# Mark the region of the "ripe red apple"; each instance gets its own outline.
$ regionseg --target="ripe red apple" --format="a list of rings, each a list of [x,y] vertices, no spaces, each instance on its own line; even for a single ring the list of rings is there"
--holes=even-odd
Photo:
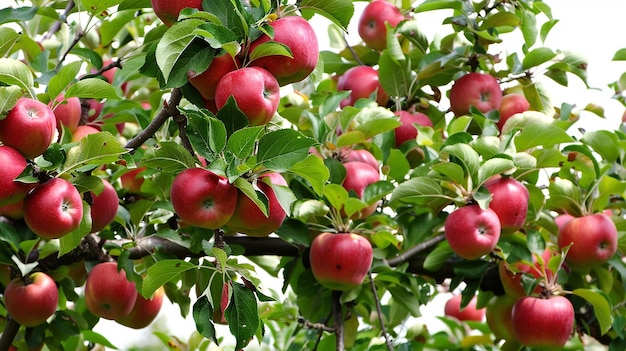
[[[515,336],[512,323],[512,310],[516,300],[506,295],[499,295],[492,298],[486,306],[485,313],[487,323],[497,340],[515,340]]]
[[[162,305],[165,291],[163,287],[161,287],[156,290],[151,298],[145,299],[138,291],[137,294],[136,300],[130,312],[126,315],[115,319],[116,322],[133,329],[141,329],[146,327],[154,321],[160,312]]]
[[[105,104],[95,99],[87,99],[86,102],[87,114],[88,122],[92,122],[97,119],[100,115]]]
[[[4,292],[5,307],[9,315],[20,324],[26,327],[32,327],[37,326],[45,322],[56,311],[59,297],[57,287],[53,279],[43,272],[34,272],[26,278],[15,278],[8,284]]]
[[[367,150],[363,149],[348,149],[343,161],[346,162],[352,162],[354,161],[366,163],[377,169],[380,167],[378,161],[372,153]]]
[[[218,175],[209,170],[202,168],[189,168],[176,175],[172,184],[170,192],[170,197],[174,210],[181,220],[187,224],[208,229],[218,229],[225,225],[233,215],[237,206],[238,196],[238,191],[236,187],[228,182],[227,178]]]
[[[415,125],[433,127],[433,124],[429,117],[425,114],[420,112],[411,113],[403,110],[400,110],[393,113],[399,117],[399,122],[403,124],[395,128],[395,146],[397,148],[405,142],[409,140],[414,140],[417,138],[418,132]],[[386,0],[375,0],[375,2],[381,2]]]
[[[40,101],[24,97],[22,96],[4,119],[0,120],[0,141],[5,145],[10,146],[18,150],[27,158],[34,158],[42,154],[52,143],[56,135],[56,118],[50,107]]]
[[[497,124],[499,130],[502,130],[504,125],[509,118],[515,114],[524,112],[529,110],[530,104],[523,94],[514,93],[512,94],[503,95],[499,109],[500,118]]]
[[[84,293],[86,306],[89,311],[98,317],[113,320],[128,315],[134,306],[137,296],[137,291],[134,284],[127,280],[124,270],[118,271],[116,262],[104,262],[95,265],[88,275],[86,280]]]
[[[268,70],[271,74],[275,76],[280,86],[301,81],[310,75],[315,68],[319,58],[319,47],[315,31],[311,26],[308,21],[299,16],[286,16],[275,20],[269,23],[274,31],[274,36],[272,39],[268,36],[264,34],[252,43],[250,49],[251,53],[261,44],[271,40],[285,45],[291,50],[292,57],[280,55],[265,56],[252,61],[250,65],[262,67]]]
[[[471,72],[457,79],[452,86],[449,97],[452,112],[457,116],[469,114],[470,106],[473,106],[483,113],[494,110],[496,110],[500,107],[502,98],[502,91],[498,82],[495,77],[487,73]]]
[[[559,230],[558,237],[558,245],[561,250],[571,244],[565,260],[569,266],[574,269],[586,269],[603,263],[610,259],[615,253],[617,249],[617,239],[618,235],[616,226],[610,218],[604,214],[599,213],[578,217],[569,221]]]
[[[9,217],[7,218],[16,219],[23,219],[23,199],[17,202],[0,206],[0,216]]]
[[[558,228],[559,229],[572,219],[576,218],[575,217],[567,213],[563,213],[558,215],[557,215],[554,220]]]
[[[358,22],[358,34],[368,47],[381,52],[387,45],[386,39],[387,33],[386,23],[395,28],[405,17],[401,12],[399,8],[392,3],[385,0],[374,0],[367,4],[363,10]]]
[[[524,297],[518,300],[514,305],[511,318],[514,332],[518,341],[529,348],[561,349],[572,335],[574,323],[574,310],[572,305],[568,299],[562,296],[551,296],[550,298]]]
[[[499,216],[501,227],[501,234],[511,234],[522,228],[526,220],[530,196],[527,188],[520,182],[514,178],[506,177],[498,177],[487,181],[483,184],[493,197],[489,206]]]
[[[17,203],[24,199],[25,195],[36,185],[15,181],[15,178],[21,174],[27,166],[27,162],[23,155],[17,150],[11,147],[3,145],[0,145],[0,206],[8,205]]]
[[[97,128],[90,125],[79,125],[72,133],[71,142],[79,142],[85,137],[88,135],[93,134],[100,132],[101,131]]]
[[[230,54],[225,53],[219,56],[215,56],[212,60],[207,70],[199,74],[189,78],[190,84],[195,87],[205,100],[211,100],[215,99],[215,93],[218,82],[226,74],[239,68],[240,64],[240,60],[231,56]]]
[[[181,11],[185,8],[194,8],[202,11],[202,0],[151,0],[151,4],[154,12],[160,20],[161,19],[164,24],[169,27],[176,23],[179,15]]]
[[[237,197],[238,197],[236,208],[227,225],[233,231],[256,237],[265,237],[277,230],[283,222],[286,216],[286,213],[280,204],[272,187],[265,182],[268,181],[275,185],[287,186],[287,182],[280,173],[272,172],[264,174],[258,178],[257,186],[261,192],[267,196],[267,202],[268,216],[267,218],[254,202],[247,196],[240,192]]]
[[[81,100],[77,97],[66,98],[60,94],[56,99],[57,104],[53,110],[56,120],[56,127],[60,134],[63,130],[63,126],[69,129],[70,133],[74,131],[80,122],[82,113]]]
[[[477,299],[475,295],[467,305],[461,310],[461,305],[462,295],[458,294],[453,296],[447,300],[444,306],[444,315],[447,317],[453,317],[461,321],[482,321],[485,316],[485,308],[477,309],[476,307]]]
[[[82,220],[83,210],[83,204],[81,195],[73,184],[66,180],[61,178],[52,178],[34,189],[24,198],[24,219],[29,228],[36,234],[41,237],[48,239],[59,238],[78,228]]]
[[[126,172],[120,176],[121,187],[131,194],[142,194],[141,188],[145,180],[141,173],[147,169],[144,167],[139,167],[130,170]]]
[[[91,205],[92,233],[100,231],[113,221],[117,213],[119,202],[118,195],[112,184],[105,179],[101,179],[105,188],[97,195],[91,191],[93,202]]]
[[[280,88],[276,79],[271,73],[264,69],[259,67],[244,67],[228,73],[220,79],[216,88],[215,97],[216,108],[220,109],[225,105],[229,97],[232,96],[237,104],[238,108],[247,116],[250,126],[266,125],[272,118],[277,111],[280,99]]]
[[[347,291],[355,288],[362,284],[371,266],[373,258],[373,250],[369,241],[364,237],[360,235],[352,233],[331,233],[325,232],[315,237],[310,248],[310,262],[313,275],[320,284],[325,287],[334,290]]]
[[[363,199],[364,192],[367,186],[380,180],[380,176],[378,168],[374,168],[370,163],[355,161],[342,163],[346,170],[346,176],[341,184],[348,192],[353,191],[355,192],[359,199]],[[353,215],[352,219],[363,219],[373,214],[376,211],[378,204],[374,203],[369,206],[361,210]]]
[[[351,106],[359,99],[364,98],[369,98],[372,94],[376,92],[376,101],[379,105],[384,106],[388,103],[389,97],[380,84],[377,70],[369,66],[363,65],[355,66],[350,68],[339,77],[337,84],[337,91],[351,91],[350,96],[340,102],[340,107]]]
[[[495,212],[488,207],[485,211],[476,204],[460,207],[449,214],[445,221],[445,235],[448,242],[453,251],[459,256],[466,259],[471,260],[477,259],[491,252],[495,247],[499,239],[501,230],[499,218]]]

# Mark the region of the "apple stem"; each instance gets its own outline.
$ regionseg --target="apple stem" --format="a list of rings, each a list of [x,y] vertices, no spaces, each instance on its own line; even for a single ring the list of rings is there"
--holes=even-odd
[[[378,294],[373,277],[371,272],[372,271],[368,272],[370,283],[371,289],[373,294],[379,321],[381,330],[381,332],[384,336],[387,347],[389,351],[393,351],[393,345],[389,333],[387,332],[385,324],[383,318],[383,314]]]
[[[334,328],[336,336],[336,351],[345,351],[344,338],[343,317],[341,299],[342,291],[332,290],[332,307],[334,323]]]

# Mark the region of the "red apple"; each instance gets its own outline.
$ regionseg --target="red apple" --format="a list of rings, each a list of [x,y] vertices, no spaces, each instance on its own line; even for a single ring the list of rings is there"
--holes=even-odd
[[[557,215],[554,220],[557,227],[560,230],[566,223],[575,218],[575,217],[567,213],[563,213],[558,215]]]
[[[237,104],[238,108],[247,116],[250,126],[264,125],[268,123],[277,111],[280,100],[280,88],[276,79],[271,73],[264,69],[259,67],[245,67],[228,73],[222,77],[218,83],[215,94],[215,100],[216,106],[219,110],[225,105],[229,97],[232,96]]]
[[[355,161],[342,163],[346,170],[346,176],[341,184],[348,192],[353,191],[355,192],[359,199],[363,199],[364,192],[367,186],[380,180],[380,176],[378,168],[374,168],[370,163]],[[369,206],[354,214],[352,218],[355,219],[363,219],[373,214],[376,211],[378,204],[374,203]]]
[[[95,265],[88,274],[85,285],[84,295],[87,309],[97,317],[113,320],[120,318],[129,314],[133,307],[137,298],[137,291],[134,284],[127,280],[124,270],[118,271],[117,262],[105,262]]]
[[[29,228],[36,234],[42,238],[51,239],[59,238],[78,228],[82,220],[83,210],[83,204],[81,195],[73,184],[66,180],[61,178],[53,178],[38,186],[27,195],[24,200],[24,219]]]
[[[387,45],[386,36],[387,38],[387,30],[386,23],[395,28],[404,18],[399,8],[392,3],[385,0],[373,0],[365,6],[358,22],[358,34],[368,47],[378,51],[385,49]]]
[[[350,96],[340,102],[340,107],[352,106],[358,100],[362,98],[368,99],[372,94],[376,93],[376,101],[379,105],[384,106],[388,103],[389,97],[380,84],[378,75],[378,71],[371,67],[364,65],[351,67],[339,77],[337,84],[337,91],[351,91]]]
[[[137,168],[131,169],[120,176],[121,187],[127,191],[127,193],[134,194],[142,194],[141,188],[145,180],[141,173],[147,169],[144,167],[139,167]]]
[[[499,218],[495,212],[489,208],[485,210],[481,209],[478,204],[474,204],[458,208],[448,215],[445,221],[445,235],[448,242],[453,251],[459,256],[466,259],[471,260],[477,259],[491,252],[495,247],[499,239],[501,230]]]
[[[93,202],[91,205],[92,233],[100,231],[113,221],[117,213],[119,202],[118,195],[111,183],[104,179],[102,179],[104,189],[97,195],[91,191]]]
[[[287,182],[280,173],[272,172],[264,174],[258,178],[257,185],[259,189],[267,198],[267,208],[269,216],[265,216],[255,203],[247,196],[240,192],[238,198],[236,208],[227,225],[233,231],[256,237],[265,237],[277,230],[283,222],[286,216],[286,213],[280,204],[272,187],[265,182],[268,181],[272,184],[282,186],[287,186]]]
[[[178,19],[180,12],[185,8],[194,8],[202,11],[202,0],[151,0],[151,4],[154,12],[160,20],[161,19],[164,24],[169,27],[176,23]]]
[[[113,84],[114,83],[114,79],[117,72],[118,68],[119,67],[115,66],[102,72],[101,75],[109,84]],[[113,63],[113,59],[107,59],[103,61],[103,67],[109,66]],[[127,92],[128,82],[122,82],[120,88],[121,88],[123,92]],[[92,68],[91,73],[95,73],[98,71]]]
[[[50,107],[39,101],[22,96],[4,119],[0,120],[0,140],[4,145],[13,147],[23,154],[27,158],[34,158],[42,154],[52,143],[56,135],[56,119]]]
[[[499,130],[502,130],[504,125],[509,118],[515,114],[524,112],[529,110],[530,104],[523,94],[512,93],[514,94],[508,94],[503,96],[501,102],[499,109],[500,118],[497,124]]]
[[[17,201],[19,202],[4,205],[0,206],[0,216],[9,217],[7,218],[16,219],[23,219],[23,213],[24,215],[23,206],[23,200]]]
[[[71,142],[79,142],[85,137],[88,135],[93,134],[100,132],[100,130],[90,125],[80,125],[73,131],[71,139]]]
[[[403,124],[395,128],[395,146],[397,148],[405,142],[409,140],[416,140],[418,133],[416,125],[433,127],[433,123],[427,115],[420,112],[411,113],[407,111],[401,110],[395,112],[395,115],[399,116],[399,121]],[[380,2],[385,0],[375,0],[375,2]]]
[[[89,122],[92,122],[97,119],[100,115],[104,106],[105,105],[101,102],[95,99],[88,99],[86,100],[87,110],[87,117]]]
[[[363,149],[347,149],[347,155],[343,158],[343,162],[352,162],[354,161],[366,163],[377,169],[380,167],[378,161],[372,153],[367,150]]]
[[[461,321],[482,321],[485,316],[485,308],[477,309],[476,307],[477,299],[475,295],[467,305],[461,310],[461,305],[462,295],[458,294],[453,296],[447,300],[444,306],[444,315],[447,317],[453,317]]]
[[[286,45],[291,51],[292,57],[280,55],[265,56],[252,61],[250,65],[262,67],[268,70],[271,74],[275,76],[280,86],[300,81],[308,77],[315,68],[317,64],[319,56],[319,47],[315,31],[311,26],[308,21],[299,16],[288,16],[279,18],[271,22],[270,25],[274,31],[274,35],[272,39],[268,36],[264,34],[253,42],[250,48],[251,54],[261,44],[271,40]]]
[[[451,88],[449,98],[452,112],[457,116],[469,114],[470,106],[473,106],[480,111],[484,113],[489,111],[496,110],[500,107],[502,98],[502,91],[496,78],[489,74],[485,73],[471,72],[461,77],[455,81]]]
[[[189,78],[190,84],[195,87],[205,100],[211,100],[215,99],[215,93],[218,82],[226,74],[239,68],[240,63],[238,58],[233,58],[229,53],[223,53],[222,55],[213,57],[213,58],[207,70],[199,74]]]
[[[514,305],[511,318],[514,332],[518,341],[527,347],[539,349],[561,349],[572,335],[574,323],[574,310],[572,305],[568,299],[562,296],[551,296],[550,298],[524,297],[518,300]]]
[[[15,180],[24,170],[27,166],[27,162],[23,155],[17,150],[8,146],[0,145],[0,206],[10,205],[20,202],[35,185],[33,184],[23,183]]]
[[[352,233],[331,233],[325,232],[315,237],[310,248],[310,262],[313,275],[320,284],[325,287],[334,290],[345,291],[353,289],[361,285],[371,266],[373,258],[373,250],[369,241],[364,237],[360,235]]]
[[[43,272],[34,272],[26,278],[15,278],[8,284],[4,292],[4,298],[6,310],[11,317],[20,324],[26,327],[34,327],[43,323],[56,312],[59,297],[57,287],[53,279]]]
[[[559,230],[558,237],[558,245],[561,250],[571,244],[566,259],[568,266],[574,269],[586,269],[603,263],[609,260],[615,253],[617,249],[617,239],[618,235],[616,226],[610,218],[604,214],[597,213],[573,219],[569,221]]]
[[[115,319],[116,322],[125,326],[135,329],[141,329],[146,327],[154,321],[160,312],[162,305],[165,291],[163,287],[159,287],[155,292],[151,298],[145,299],[138,291],[137,294],[136,300],[130,312],[126,315]]]
[[[225,225],[233,215],[237,206],[238,196],[238,191],[236,187],[228,182],[227,178],[218,175],[209,170],[202,168],[189,168],[176,175],[172,184],[170,192],[170,197],[173,208],[182,221],[189,225],[210,229],[218,229]]]
[[[74,131],[80,122],[82,113],[81,100],[77,97],[64,98],[61,94],[56,99],[57,104],[53,110],[56,120],[56,127],[60,134],[63,130],[63,126],[69,129],[70,133]]]
[[[506,177],[500,177],[489,180],[484,183],[485,188],[491,193],[492,199],[489,206],[499,216],[501,227],[501,234],[510,234],[515,232],[522,228],[526,220],[530,196],[527,188],[520,182],[514,178]]]
[[[487,323],[497,340],[515,340],[515,336],[512,323],[512,310],[516,300],[506,295],[499,295],[492,298],[486,306],[485,313]]]

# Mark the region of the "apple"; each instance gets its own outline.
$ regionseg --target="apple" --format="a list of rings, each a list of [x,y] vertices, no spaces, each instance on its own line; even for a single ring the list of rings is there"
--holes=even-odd
[[[232,96],[237,104],[238,108],[247,116],[250,126],[266,125],[272,118],[277,111],[280,100],[280,89],[277,79],[268,71],[259,67],[244,67],[228,73],[221,78],[216,86],[215,99],[216,106],[219,110],[225,105],[229,97]]]
[[[570,245],[569,251],[567,252],[566,261],[569,267],[573,269],[587,269],[593,266],[601,264],[609,260],[615,253],[617,249],[617,239],[618,235],[616,226],[609,216],[601,213],[597,213],[575,218],[569,221],[559,230],[558,237],[558,245],[561,250]]]
[[[363,149],[351,149],[351,148],[347,150],[347,155],[343,158],[343,162],[351,162],[356,161],[366,163],[377,169],[379,168],[379,164],[377,159],[375,157],[370,151]]]
[[[315,31],[307,20],[299,16],[287,16],[276,19],[268,24],[273,28],[274,34],[272,38],[265,34],[252,42],[249,53],[253,53],[258,46],[271,40],[272,41],[283,44],[291,50],[292,57],[281,55],[276,55],[264,56],[251,61],[251,65],[265,68],[276,78],[280,86],[301,81],[310,75],[316,67],[319,57],[319,47]]]
[[[376,101],[379,105],[384,106],[388,103],[389,97],[380,84],[378,75],[378,71],[371,67],[366,65],[361,65],[348,68],[339,78],[337,82],[337,91],[350,91],[350,96],[344,99],[340,103],[340,107],[352,106],[358,100],[362,98],[368,99],[372,94],[376,93]]]
[[[23,199],[17,202],[0,206],[0,216],[2,216],[13,219],[23,219]]]
[[[395,28],[401,21],[405,19],[399,8],[392,3],[385,0],[373,0],[366,5],[362,12],[358,22],[358,34],[368,47],[378,51],[385,49],[387,45],[387,24]]]
[[[87,99],[86,101],[87,117],[88,121],[91,122],[95,121],[100,115],[103,109],[104,105],[105,104],[95,99]]]
[[[523,94],[515,93],[503,95],[499,109],[500,118],[497,124],[499,130],[502,130],[504,125],[509,118],[515,114],[524,112],[529,110],[530,104]]]
[[[532,259],[532,265],[527,262],[520,261],[508,264],[503,260],[498,263],[498,273],[506,295],[516,300],[527,295],[523,285],[522,284],[522,277],[524,274],[531,275],[536,279],[544,279],[544,270],[549,281],[556,272],[550,271],[547,267],[549,261],[554,254],[550,247],[548,247],[542,252],[543,270],[534,253]],[[544,288],[538,284],[532,292],[534,294],[541,294]]]
[[[115,219],[119,205],[118,195],[112,184],[105,179],[102,179],[104,187],[101,193],[97,195],[91,191],[91,194],[93,201],[91,205],[92,233],[101,231],[103,229]]]
[[[15,278],[7,285],[4,294],[4,299],[6,310],[11,317],[21,325],[28,327],[34,327],[43,323],[56,312],[59,297],[57,287],[53,279],[43,272],[35,272],[30,274],[27,278]]]
[[[131,169],[120,176],[121,187],[126,190],[127,193],[134,194],[142,194],[141,188],[145,180],[142,174],[146,169],[146,167],[136,167],[138,168]]]
[[[473,106],[480,111],[484,113],[489,111],[496,110],[500,107],[503,94],[499,84],[495,77],[487,73],[471,72],[457,79],[452,86],[450,90],[449,97],[452,112],[457,116],[465,115],[470,112],[470,107]]]
[[[499,219],[496,213],[490,208],[483,210],[476,203],[458,208],[448,215],[445,221],[445,235],[448,242],[453,251],[459,256],[466,259],[471,260],[477,259],[491,252],[495,247],[499,239],[501,228]]]
[[[378,168],[374,168],[370,163],[355,161],[342,163],[346,171],[346,176],[341,184],[348,192],[353,191],[355,192],[359,199],[363,199],[364,192],[367,186],[380,180],[380,176]],[[355,214],[352,218],[355,219],[363,219],[371,215],[376,211],[378,204],[374,203]]]
[[[230,183],[227,178],[216,174],[209,170],[202,168],[189,168],[176,175],[171,186],[170,195],[171,202],[175,212],[183,222],[190,225],[208,229],[217,229],[227,224],[234,213],[238,203],[238,189]]]
[[[557,215],[554,220],[556,224],[558,229],[562,228],[566,223],[575,218],[575,217],[567,213],[564,213]]]
[[[498,215],[501,226],[501,235],[510,234],[515,232],[522,228],[526,220],[530,196],[527,188],[519,181],[513,178],[507,177],[499,177],[488,180],[484,184],[485,188],[491,193],[492,197],[489,207]]]
[[[29,228],[36,234],[42,238],[51,239],[59,238],[78,228],[82,220],[83,212],[83,204],[81,195],[73,184],[62,178],[52,178],[34,189],[24,198],[24,219]]]
[[[213,58],[208,68],[203,72],[194,76],[189,78],[189,83],[196,88],[203,98],[203,99],[211,101],[215,99],[215,93],[218,82],[226,74],[239,68],[240,64],[240,60],[231,56],[229,53],[224,53]]]
[[[79,142],[85,137],[88,135],[93,134],[100,132],[101,131],[97,128],[93,126],[89,125],[80,125],[72,132],[71,141],[72,142]]]
[[[0,145],[0,206],[10,205],[20,202],[35,185],[33,184],[23,183],[15,180],[24,170],[27,166],[27,162],[24,156],[17,150],[9,146]]]
[[[133,307],[137,298],[137,291],[134,284],[127,280],[124,270],[118,270],[116,262],[103,262],[94,266],[87,276],[84,292],[86,307],[93,314],[98,317],[113,320],[117,318],[121,318],[129,314]]]
[[[512,310],[514,305],[517,300],[512,298],[507,295],[499,295],[493,297],[486,306],[485,311],[486,322],[497,340],[515,340],[515,336],[512,323]]]
[[[369,241],[363,236],[353,233],[334,233],[324,232],[315,237],[310,248],[310,261],[312,272],[317,281],[323,286],[332,290],[347,291],[356,288],[362,284],[371,266],[373,259],[373,250]]]
[[[23,154],[27,158],[31,159],[43,154],[46,149],[50,146],[56,136],[56,118],[49,106],[37,100],[25,97],[21,97],[16,103],[4,119],[0,120],[0,140],[4,145],[13,147]]]
[[[444,305],[444,315],[447,317],[453,317],[461,321],[482,321],[485,316],[485,308],[477,309],[476,307],[477,299],[475,295],[467,305],[461,310],[461,305],[462,295],[456,294],[449,298]]]
[[[144,298],[138,291],[137,294],[136,300],[131,310],[127,315],[116,318],[115,321],[120,324],[135,329],[141,329],[146,327],[154,321],[158,315],[162,307],[165,290],[162,286],[156,290],[151,298]]]
[[[400,110],[393,113],[397,116],[399,116],[399,121],[401,125],[395,128],[395,146],[397,148],[405,142],[411,140],[416,140],[418,133],[416,125],[433,127],[433,123],[426,114],[419,112],[412,113],[404,110]],[[375,2],[381,2],[385,0],[375,0]]]
[[[572,305],[568,299],[562,296],[551,296],[548,298],[541,298],[528,296],[520,299],[514,304],[511,317],[513,330],[518,341],[527,347],[541,349],[561,349],[572,335],[574,324],[574,310]]]
[[[258,177],[257,185],[259,189],[267,198],[267,203],[268,216],[265,216],[255,203],[247,196],[243,193],[239,192],[235,211],[226,225],[233,231],[256,237],[265,237],[277,230],[283,222],[286,216],[286,213],[280,204],[272,187],[266,181],[274,185],[287,186],[287,182],[280,173],[272,172],[268,172]]]
[[[151,4],[154,12],[157,16],[166,26],[170,27],[177,22],[180,12],[185,8],[192,8],[202,10],[202,0],[151,0]]]
[[[87,272],[84,259],[67,265],[68,270],[67,272],[67,276],[74,281],[74,285],[77,287],[81,286],[86,283]]]
[[[59,95],[56,99],[57,104],[53,110],[56,120],[56,127],[60,134],[64,126],[71,132],[73,132],[79,124],[81,120],[82,111],[81,102],[78,97],[71,97],[66,99],[63,95]]]

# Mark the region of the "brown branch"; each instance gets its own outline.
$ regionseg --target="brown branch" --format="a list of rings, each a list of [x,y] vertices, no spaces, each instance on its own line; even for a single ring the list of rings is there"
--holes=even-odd
[[[334,328],[336,336],[336,351],[345,351],[344,337],[343,318],[341,299],[342,292],[334,290],[332,292],[332,307],[334,323]]]
[[[309,321],[302,317],[298,317],[298,323],[309,329],[312,329],[333,333],[335,332],[335,328],[330,327],[323,323],[314,323]]]
[[[410,259],[418,254],[423,252],[428,249],[445,240],[445,234],[440,234],[436,236],[412,247],[395,257],[385,260],[385,263],[392,267],[395,267],[410,260]]]
[[[72,11],[75,6],[75,1],[73,0],[69,0],[65,8],[63,13],[56,22],[52,25],[46,33],[44,37],[44,39],[49,39],[60,30],[62,24],[66,23],[65,21],[70,12]]]
[[[105,72],[110,70],[114,68],[122,68],[121,60],[119,59],[115,59],[117,60],[113,60],[108,64],[103,66],[98,70],[92,73],[87,74],[83,75],[80,79],[82,80],[83,79],[92,78],[100,76]],[[114,82],[110,82],[108,83],[112,83]]]
[[[20,326],[15,320],[11,318],[7,318],[6,325],[5,329],[0,336],[0,351],[8,351],[14,340],[19,330]]]
[[[172,89],[169,101],[164,104],[164,108],[158,113],[147,127],[131,140],[129,140],[125,147],[133,151],[140,147],[160,129],[167,120],[169,118],[179,115],[178,106],[182,98],[182,91],[178,88]]]

